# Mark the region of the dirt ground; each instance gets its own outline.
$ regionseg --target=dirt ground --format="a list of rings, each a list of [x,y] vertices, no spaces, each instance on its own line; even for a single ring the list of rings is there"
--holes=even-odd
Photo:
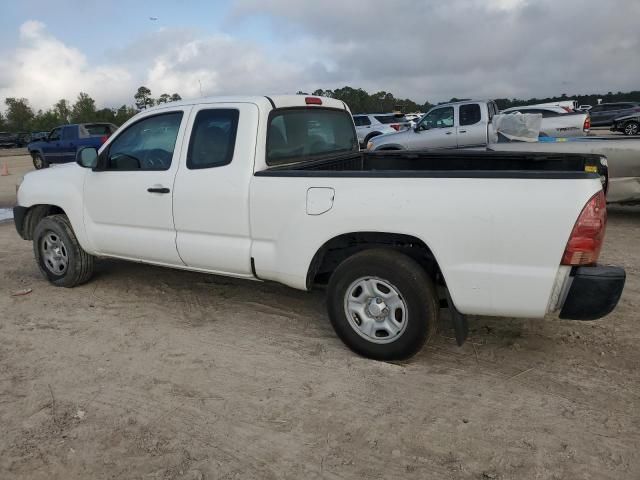
[[[629,279],[616,312],[597,322],[472,318],[470,342],[458,349],[444,312],[437,338],[415,358],[405,363],[376,362],[355,356],[336,338],[326,317],[323,292],[303,293],[273,284],[255,283],[115,261],[99,261],[97,275],[89,284],[73,289],[55,288],[42,278],[34,262],[30,243],[20,240],[10,222],[0,227],[0,479],[357,479],[640,479],[640,356],[638,327],[640,294],[640,208],[612,208],[602,261],[625,265]],[[26,296],[11,296],[24,287],[34,290]]]
[[[29,171],[34,170],[32,160],[26,149],[0,149],[0,168],[1,170],[6,162],[8,170],[9,176],[0,176],[0,208],[5,208],[12,207],[15,203],[16,189],[20,182],[23,175]]]

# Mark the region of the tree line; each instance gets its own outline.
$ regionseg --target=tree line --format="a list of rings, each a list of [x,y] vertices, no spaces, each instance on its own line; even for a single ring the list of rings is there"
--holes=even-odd
[[[320,89],[313,91],[311,95],[323,96],[342,100],[348,105],[353,113],[382,113],[396,111],[400,111],[404,113],[425,112],[435,105],[427,101],[420,103],[407,99],[396,98],[393,94],[383,91],[370,94],[360,88],[343,87],[335,90],[324,90]],[[510,107],[567,100],[572,99],[577,101],[579,105],[597,105],[600,98],[604,103],[615,102],[640,102],[640,91],[633,91],[629,92],[609,92],[605,94],[568,95],[564,93],[559,96],[541,98],[517,99],[499,98],[495,100],[501,110]],[[448,102],[453,102],[467,99],[453,97]],[[298,94],[308,95],[308,92],[298,91]]]
[[[176,93],[170,94],[164,93],[155,99],[149,88],[141,85],[133,96],[135,106],[123,105],[117,108],[107,108],[97,109],[94,99],[84,92],[80,92],[74,104],[62,98],[49,109],[34,111],[26,98],[5,98],[6,110],[4,114],[0,113],[0,131],[21,132],[48,131],[62,124],[72,123],[105,122],[121,125],[138,112],[155,105],[181,100],[181,96]],[[392,93],[381,91],[370,94],[363,89],[345,86],[334,90],[316,89],[311,95],[329,97],[344,101],[350,108],[353,113],[381,113],[399,111],[406,113],[417,112],[425,112],[434,105],[427,101],[419,103],[407,98],[396,98]],[[517,106],[574,99],[580,104],[596,105],[600,99],[604,102],[640,102],[640,91],[599,94],[573,95],[562,94],[554,97],[522,99],[499,98],[495,100],[500,109]],[[308,92],[298,91],[302,95],[308,95]],[[462,100],[454,97],[450,102]]]
[[[123,105],[117,108],[97,108],[95,101],[90,95],[81,91],[73,104],[66,99],[60,99],[51,108],[44,110],[40,109],[36,111],[30,106],[28,99],[11,97],[5,99],[6,110],[4,114],[0,113],[0,131],[7,131],[15,133],[23,132],[49,131],[58,126],[64,124],[77,123],[100,122],[112,123],[119,126],[140,111],[151,106],[181,100],[180,94],[174,93],[170,95],[163,92],[156,100],[151,96],[151,92],[147,87],[141,86],[134,95],[135,107],[130,105]]]

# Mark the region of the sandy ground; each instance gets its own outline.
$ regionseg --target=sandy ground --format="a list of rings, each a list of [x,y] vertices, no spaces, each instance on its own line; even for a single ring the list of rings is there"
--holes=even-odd
[[[353,355],[335,336],[326,317],[323,292],[304,293],[281,287],[114,261],[99,261],[97,276],[87,285],[73,289],[55,288],[43,280],[35,265],[30,243],[19,239],[11,223],[0,225],[0,478],[45,479],[277,479],[391,479],[640,479],[640,357],[638,328],[640,296],[640,208],[612,208],[603,261],[625,265],[629,278],[618,310],[604,320],[593,322],[472,318],[470,342],[458,349],[444,313],[436,340],[410,362],[397,364],[370,361]],[[6,156],[11,176],[0,178],[0,207],[13,205],[18,178],[31,168],[30,156]],[[26,296],[11,296],[23,287],[34,290]]]
[[[26,149],[0,149],[0,169],[6,164],[9,172],[9,176],[0,176],[0,208],[4,208],[11,207],[15,204],[16,188],[19,184],[23,175],[29,171],[34,170],[32,160]]]
[[[74,289],[55,288],[43,280],[35,265],[30,243],[20,240],[11,224],[0,225],[0,479],[357,479],[640,479],[640,359],[638,324],[640,296],[640,208],[612,208],[603,261],[625,265],[629,278],[618,310],[604,320],[593,322],[473,318],[470,339],[463,348],[456,347],[445,314],[435,341],[409,363],[383,363],[356,357],[335,337],[325,313],[323,292],[303,293],[283,287],[114,261],[99,261],[97,276],[88,284]],[[34,290],[26,296],[11,296],[24,287]]]

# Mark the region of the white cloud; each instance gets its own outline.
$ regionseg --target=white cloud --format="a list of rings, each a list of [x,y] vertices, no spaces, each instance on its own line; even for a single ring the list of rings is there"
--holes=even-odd
[[[86,57],[80,50],[66,45],[48,33],[44,24],[36,21],[28,21],[20,26],[19,46],[13,53],[0,60],[0,98],[11,97],[24,97],[29,99],[34,108],[48,108],[60,98],[75,99],[80,91],[88,92],[100,103],[116,100],[122,101],[131,95],[131,77],[126,69],[114,65],[102,66],[93,66],[88,62]]]
[[[640,14],[640,2],[617,0],[467,0],[448,1],[407,0],[400,4],[387,0],[324,0],[320,2],[300,2],[296,0],[236,0],[225,22],[225,33],[200,33],[188,28],[164,28],[145,34],[128,44],[110,48],[114,41],[105,41],[104,61],[99,66],[82,51],[52,36],[41,22],[29,21],[21,26],[17,50],[0,54],[0,99],[8,96],[27,97],[36,108],[46,108],[62,97],[74,100],[79,91],[87,91],[100,105],[115,106],[133,101],[133,94],[139,85],[147,85],[155,95],[177,92],[185,98],[207,95],[288,93],[346,86],[362,87],[371,92],[383,90],[419,101],[444,101],[452,97],[523,97],[638,89],[640,38],[636,24]],[[266,45],[244,39],[237,33],[258,17],[263,38],[270,38]]]

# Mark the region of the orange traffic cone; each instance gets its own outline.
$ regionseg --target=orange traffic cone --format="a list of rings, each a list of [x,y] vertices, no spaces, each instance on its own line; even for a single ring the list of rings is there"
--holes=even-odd
[[[0,175],[1,176],[8,176],[9,174],[8,165],[6,161],[3,164],[2,169]]]

